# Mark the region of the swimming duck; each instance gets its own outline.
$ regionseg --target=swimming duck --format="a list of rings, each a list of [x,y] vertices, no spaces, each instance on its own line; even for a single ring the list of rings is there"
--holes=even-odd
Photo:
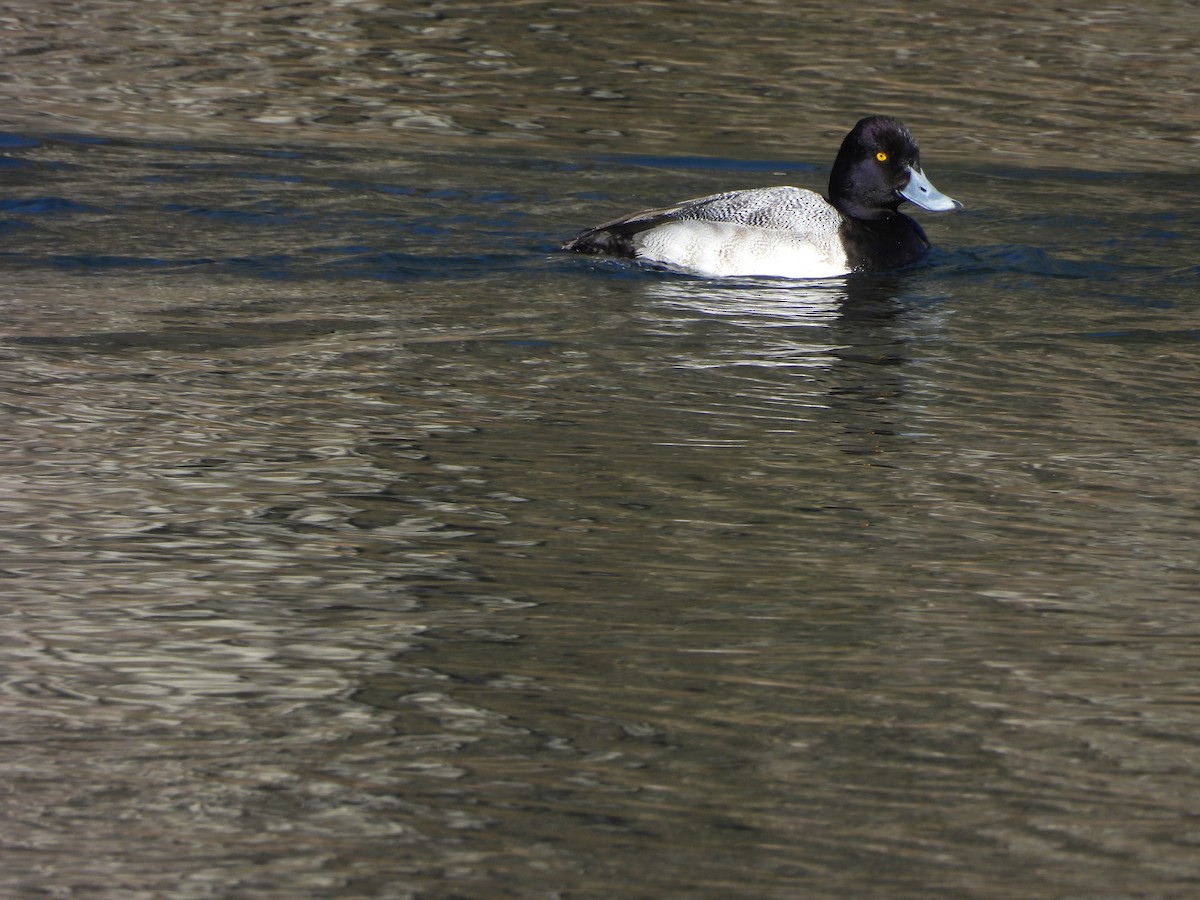
[[[686,273],[709,277],[758,276],[789,278],[822,278],[902,267],[920,258],[931,246],[920,224],[897,210],[904,200],[930,211],[962,209],[962,204],[935,189],[920,168],[918,145],[905,125],[895,117],[871,116],[860,120],[843,140],[830,175],[827,199],[812,191],[787,185],[727,192],[637,212],[587,230],[561,246],[563,250],[631,258]]]

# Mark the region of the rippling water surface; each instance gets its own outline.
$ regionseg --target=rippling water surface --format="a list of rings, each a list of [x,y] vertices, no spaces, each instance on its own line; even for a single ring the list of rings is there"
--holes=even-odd
[[[0,892],[12,897],[504,897],[1185,896],[1200,888],[1200,562],[1196,68],[1200,13],[1176,3],[897,9],[762,2],[629,5],[449,2],[119,4],[45,1],[2,5],[0,447],[0,708],[5,726]],[[618,213],[722,189],[776,183],[821,188],[841,135],[867,111],[902,115],[922,142],[926,172],[965,212],[923,219],[937,250],[912,271],[805,284],[681,278],[553,252],[560,239]]]

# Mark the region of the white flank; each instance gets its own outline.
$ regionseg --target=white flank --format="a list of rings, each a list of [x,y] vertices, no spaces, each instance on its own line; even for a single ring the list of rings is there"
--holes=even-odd
[[[637,236],[639,258],[694,274],[713,277],[756,276],[805,279],[833,277],[848,274],[849,268],[845,253],[836,239],[837,231],[818,233],[816,241],[793,231],[726,222],[699,220],[675,220],[652,228]]]

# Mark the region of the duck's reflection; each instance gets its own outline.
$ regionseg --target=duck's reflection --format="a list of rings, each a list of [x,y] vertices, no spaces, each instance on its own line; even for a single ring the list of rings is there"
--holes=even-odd
[[[906,364],[930,318],[922,308],[919,285],[909,273],[883,277],[867,276],[808,282],[725,282],[677,279],[665,280],[649,285],[639,312],[658,335],[672,335],[652,367],[667,363],[704,376],[686,380],[690,401],[728,429],[751,428],[756,445],[766,440],[764,429],[781,434],[811,433],[811,423],[822,422],[833,429],[819,440],[857,458],[883,454],[891,436],[910,432],[908,395],[913,386]]]
[[[694,279],[661,280],[646,287],[647,303],[641,311],[655,331],[699,338],[718,327],[723,333],[721,340],[692,340],[678,349],[686,350],[689,365],[704,368],[734,365],[805,368],[828,366],[846,357],[876,356],[879,342],[895,346],[899,339],[890,328],[905,309],[900,299],[906,284],[903,276],[870,276],[804,282],[769,280],[726,282]],[[886,354],[894,363],[895,352]]]
[[[838,316],[847,297],[847,279],[840,278],[807,282],[796,282],[773,280],[740,280],[733,282],[692,279],[675,279],[658,281],[649,287],[648,296],[668,307],[721,317],[748,327],[808,326],[819,327]]]

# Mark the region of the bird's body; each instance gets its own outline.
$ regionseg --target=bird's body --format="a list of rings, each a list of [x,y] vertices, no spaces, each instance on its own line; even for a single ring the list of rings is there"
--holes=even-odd
[[[962,205],[936,191],[920,170],[918,147],[905,126],[897,119],[879,116],[862,119],[845,138],[830,175],[829,200],[812,191],[787,185],[732,191],[638,212],[589,229],[563,245],[565,250],[630,258],[684,272],[711,277],[756,276],[791,278],[821,278],[901,267],[915,261],[930,248],[921,225],[897,211],[904,199],[931,210],[957,209]]]

